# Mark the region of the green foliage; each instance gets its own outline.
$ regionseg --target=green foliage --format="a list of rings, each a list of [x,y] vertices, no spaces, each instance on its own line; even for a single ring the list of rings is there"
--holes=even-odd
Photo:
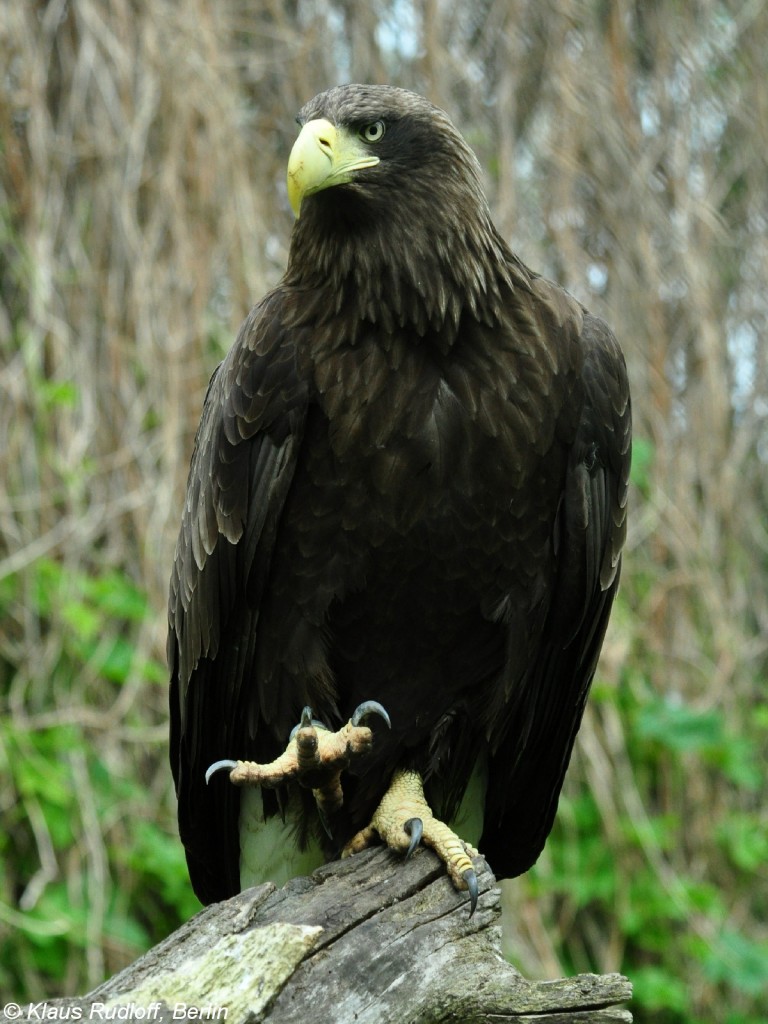
[[[559,951],[567,971],[604,969],[597,949],[584,944],[584,936],[601,934],[608,926],[619,930],[624,951],[621,969],[633,980],[633,1010],[636,1022],[704,1024],[694,1007],[703,992],[728,1008],[730,1024],[758,1024],[761,1000],[768,989],[768,944],[762,936],[745,932],[739,919],[740,898],[747,900],[768,859],[768,830],[759,798],[765,772],[762,755],[768,736],[764,715],[751,715],[747,731],[738,734],[729,724],[723,709],[708,707],[702,711],[655,693],[643,678],[636,676],[615,694],[597,685],[595,705],[618,717],[629,743],[631,782],[650,794],[659,791],[655,801],[645,805],[643,817],[626,812],[606,823],[592,789],[579,788],[562,796],[556,824],[543,856],[524,883],[537,900],[554,900],[559,918],[571,922]],[[691,784],[708,791],[726,784],[730,791],[729,806],[719,811],[705,847],[700,847],[693,820],[685,820]]]
[[[734,811],[727,814],[718,824],[715,831],[716,838],[731,862],[743,872],[756,872],[768,864],[768,830],[756,815]]]
[[[154,659],[146,658],[137,663],[134,642],[123,634],[125,630],[143,621],[149,612],[146,596],[124,575],[114,570],[93,576],[49,559],[43,559],[35,564],[33,572],[33,599],[41,618],[55,620],[63,638],[63,668],[66,673],[74,666],[88,666],[91,671],[115,683],[124,683],[131,672],[139,672],[145,681],[166,684],[166,667]]]
[[[141,705],[128,712],[122,726],[136,719],[138,743],[102,742],[100,733],[117,729],[110,711],[125,686],[151,692],[167,679],[164,665],[141,651],[137,638],[150,613],[147,597],[126,575],[115,571],[91,574],[51,559],[41,559],[24,574],[7,577],[0,587],[0,613],[13,618],[22,597],[37,616],[41,643],[49,644],[49,684],[58,698],[56,715],[6,715],[0,725],[0,757],[5,823],[0,835],[0,965],[0,990],[19,998],[37,999],[73,989],[83,990],[99,979],[86,976],[84,951],[100,947],[104,971],[133,959],[200,908],[189,887],[183,851],[166,806],[146,792],[151,779],[144,768],[161,756],[165,794],[170,784],[162,750],[146,752],[140,725]],[[12,664],[2,699],[24,682]],[[39,681],[30,679],[27,692],[35,694]]]
[[[763,780],[757,743],[749,737],[736,735],[729,730],[723,712],[715,708],[700,712],[662,698],[656,698],[639,708],[634,724],[635,735],[641,740],[651,741],[678,755],[693,753],[699,755],[703,763],[719,768],[730,781],[751,791],[759,789]]]
[[[663,1020],[671,1022],[685,1020],[690,1000],[687,983],[683,978],[674,975],[666,969],[651,965],[641,965],[633,968],[632,973],[634,1003],[642,1007],[646,1014],[660,1014]]]
[[[632,444],[632,454],[631,477],[632,482],[643,496],[647,497],[650,489],[651,472],[653,467],[654,451],[652,442],[648,439],[640,437],[634,437]]]

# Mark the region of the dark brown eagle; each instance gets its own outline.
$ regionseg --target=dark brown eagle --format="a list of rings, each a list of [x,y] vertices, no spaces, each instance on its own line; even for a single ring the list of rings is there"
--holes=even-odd
[[[414,781],[436,814],[478,845],[499,878],[517,875],[534,864],[547,838],[618,585],[630,461],[630,403],[624,360],[611,330],[562,289],[532,272],[510,251],[491,221],[475,156],[444,113],[416,94],[390,87],[351,85],[330,89],[305,105],[288,171],[289,196],[296,214],[285,278],[252,310],[210,383],[196,440],[170,587],[171,759],[178,797],[179,826],[195,891],[204,903],[220,900],[263,878],[282,879],[371,840],[370,821],[392,847],[412,846],[421,832],[452,866],[421,811],[394,795],[394,827],[388,831],[376,816],[391,782]],[[207,768],[229,758],[255,761],[257,788],[241,788],[245,775],[216,773],[206,785]],[[333,735],[348,752],[324,770],[326,738]],[[473,888],[466,857],[454,881]],[[283,754],[295,724],[303,726]]]

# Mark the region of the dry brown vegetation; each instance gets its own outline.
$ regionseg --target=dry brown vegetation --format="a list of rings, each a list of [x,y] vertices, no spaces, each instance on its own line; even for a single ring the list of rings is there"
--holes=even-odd
[[[768,815],[764,795],[768,716],[762,703],[768,629],[766,494],[768,227],[768,92],[765,87],[768,11],[762,3],[493,0],[478,3],[237,0],[0,0],[0,653],[1,761],[0,988],[37,998],[96,984],[192,909],[174,829],[174,801],[166,761],[165,594],[191,444],[208,377],[251,303],[280,278],[292,222],[282,179],[298,107],[314,93],[341,80],[388,81],[421,91],[449,111],[479,153],[498,224],[525,261],[560,281],[615,326],[629,361],[636,422],[635,489],[623,588],[554,838],[534,873],[508,887],[511,954],[531,974],[620,969],[636,977],[639,1020],[703,1020],[758,1021],[768,958]]]

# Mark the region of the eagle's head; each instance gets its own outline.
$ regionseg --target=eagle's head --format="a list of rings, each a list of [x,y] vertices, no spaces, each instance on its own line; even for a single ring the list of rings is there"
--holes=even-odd
[[[421,96],[396,87],[346,84],[321,93],[303,107],[297,119],[302,128],[290,155],[287,177],[289,199],[297,219],[292,240],[288,280],[315,284],[324,280],[332,291],[358,294],[360,309],[389,304],[396,321],[411,320],[444,326],[446,318],[455,322],[465,308],[477,313],[497,298],[496,281],[504,275],[509,253],[492,225],[476,156],[445,113]]]
[[[465,206],[471,197],[481,208],[486,208],[477,158],[445,113],[421,96],[400,88],[365,85],[346,85],[333,88],[315,97],[303,107],[297,119],[302,128],[291,154],[288,167],[288,193],[295,215],[300,216],[304,199],[341,185],[341,191],[322,199],[364,208],[370,216],[391,214],[391,204],[412,199],[418,201],[420,218],[445,214],[444,203],[454,197]]]

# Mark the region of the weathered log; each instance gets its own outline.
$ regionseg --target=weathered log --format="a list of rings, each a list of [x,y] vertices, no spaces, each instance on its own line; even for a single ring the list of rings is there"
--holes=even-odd
[[[420,1024],[502,1022],[549,1024],[628,1024],[632,1015],[619,1005],[631,998],[631,984],[620,975],[588,975],[548,982],[530,982],[503,959],[500,950],[500,894],[483,859],[476,860],[480,889],[478,908],[471,918],[466,894],[456,892],[434,854],[422,848],[408,862],[379,847],[327,866],[278,890],[272,885],[257,887],[204,910],[129,967],[81,999],[48,1001],[48,1013],[22,1006],[14,1022],[63,1018],[68,1008],[70,1020],[227,1020],[228,1024],[321,1024]]]

